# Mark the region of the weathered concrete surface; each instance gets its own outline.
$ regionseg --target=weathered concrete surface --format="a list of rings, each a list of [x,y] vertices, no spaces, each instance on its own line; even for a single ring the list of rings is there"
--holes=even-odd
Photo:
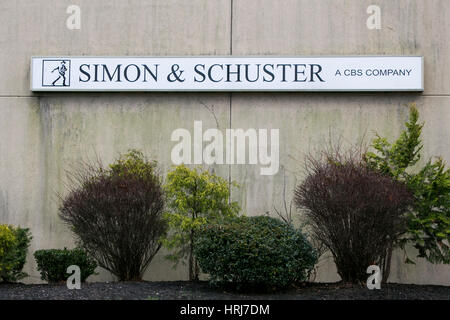
[[[425,59],[425,94],[450,94],[450,84],[448,72],[443,71],[450,69],[450,43],[447,38],[450,33],[450,3],[446,0],[431,0],[427,1],[409,0],[381,0],[377,1],[367,0],[350,1],[344,0],[322,0],[318,1],[302,0],[286,0],[281,2],[268,0],[234,0],[233,21],[233,55],[240,55],[423,55]],[[366,12],[368,5],[378,5],[381,10],[381,30],[370,30],[365,26],[368,16]]]
[[[63,225],[57,215],[59,202],[57,196],[66,192],[66,170],[71,170],[78,160],[95,160],[98,155],[105,164],[111,163],[120,153],[132,148],[139,148],[148,156],[158,161],[163,176],[171,167],[170,151],[175,142],[171,142],[171,133],[177,128],[185,128],[192,132],[195,119],[202,119],[205,128],[224,128],[229,126],[229,101],[225,95],[207,94],[200,97],[193,94],[139,94],[129,95],[115,94],[111,95],[101,94],[83,96],[75,95],[50,95],[37,98],[0,98],[1,121],[0,136],[4,137],[0,145],[1,180],[0,189],[0,221],[30,227],[34,237],[30,252],[43,248],[73,246],[73,237],[67,227]],[[169,269],[162,252],[155,258],[147,278],[164,280],[184,278],[186,271],[183,267],[176,270]],[[34,264],[31,257],[25,271],[32,275],[33,280],[38,280]],[[215,171],[223,177],[229,173],[227,166],[216,166]],[[109,279],[107,275],[101,274],[99,279]]]
[[[15,223],[31,227],[34,237],[30,252],[40,248],[72,246],[72,236],[58,219],[56,193],[64,191],[64,172],[69,164],[83,157],[94,157],[96,152],[107,164],[119,153],[133,147],[140,148],[160,162],[163,174],[170,165],[170,133],[181,126],[192,130],[194,120],[203,120],[205,125],[217,126],[214,117],[208,109],[213,107],[221,127],[229,126],[229,103],[227,95],[203,95],[199,96],[176,94],[141,95],[137,94],[121,95],[33,95],[29,90],[29,62],[32,55],[188,55],[229,54],[230,28],[229,1],[138,1],[78,1],[82,17],[81,31],[66,29],[67,8],[73,1],[36,1],[0,1],[0,18],[3,26],[0,30],[0,80],[1,140],[0,144],[1,156],[0,217],[2,222]],[[160,253],[153,263],[147,278],[164,280],[184,278],[187,271],[180,267],[177,271],[170,269]],[[32,275],[27,281],[40,281],[31,255],[25,271]],[[228,172],[228,168],[222,167],[217,170],[224,177]],[[97,279],[109,279],[109,275],[102,273]]]
[[[30,56],[37,55],[129,55],[134,56],[171,55],[220,55],[229,54],[230,30],[230,0],[209,1],[205,0],[156,0],[151,1],[137,0],[124,1],[120,0],[83,0],[74,2],[70,0],[5,0],[0,2],[0,20],[2,24],[0,31],[0,69],[3,73],[0,77],[0,95],[29,95],[29,72]],[[66,20],[69,16],[66,12],[66,8],[74,3],[81,8],[81,30],[71,30],[66,27]]]
[[[420,163],[424,163],[430,155],[441,155],[448,163],[450,159],[450,148],[448,148],[450,115],[448,111],[450,97],[426,97],[410,95],[389,94],[380,96],[375,94],[308,94],[280,93],[276,94],[233,94],[232,128],[280,128],[280,172],[273,176],[260,176],[259,166],[231,166],[231,178],[246,187],[240,192],[234,193],[234,199],[239,200],[250,215],[257,215],[269,212],[275,215],[275,208],[284,213],[283,186],[285,180],[286,192],[286,200],[288,207],[292,200],[294,187],[303,180],[304,174],[303,160],[306,155],[326,145],[330,139],[335,142],[341,140],[344,147],[350,143],[369,142],[377,131],[380,135],[389,137],[391,142],[398,136],[408,118],[408,103],[415,102],[421,115],[421,119],[426,122],[423,132],[424,157]],[[391,281],[410,283],[449,283],[450,266],[434,266],[420,259],[415,267],[402,263],[403,252],[398,252],[393,261]],[[332,281],[338,279],[333,265],[329,263],[321,263],[317,277],[317,281]]]
[[[450,30],[450,2],[443,0],[381,0],[375,3],[381,7],[382,30],[366,29],[367,7],[372,1],[323,0],[319,1],[219,0],[215,1],[201,0],[129,0],[81,0],[74,3],[68,0],[5,0],[0,2],[0,144],[0,221],[31,227],[34,238],[30,251],[45,248],[72,246],[72,235],[57,217],[57,193],[64,193],[65,171],[80,158],[100,156],[106,164],[119,154],[134,146],[159,161],[162,174],[166,173],[171,164],[170,153],[175,143],[170,141],[172,130],[179,128],[192,129],[194,120],[202,120],[205,129],[217,127],[215,116],[221,130],[228,128],[280,129],[280,172],[274,176],[260,176],[259,166],[235,165],[231,166],[231,177],[242,185],[240,192],[233,192],[233,198],[239,200],[247,214],[262,214],[282,207],[283,184],[286,180],[286,200],[291,202],[293,187],[302,180],[301,160],[306,152],[322,145],[330,133],[334,136],[342,135],[349,143],[372,138],[374,130],[391,138],[396,137],[407,117],[406,103],[417,102],[422,118],[426,123],[423,132],[425,158],[436,154],[450,162],[450,78],[450,44],[447,40]],[[379,55],[425,55],[425,91],[423,95],[415,93],[333,94],[263,93],[172,94],[120,93],[34,94],[29,91],[29,63],[31,55],[226,55],[231,52],[235,55]],[[415,266],[402,264],[402,253],[397,253],[393,260],[391,281],[450,285],[450,267],[436,266],[421,261]],[[175,280],[187,278],[187,269],[182,266],[173,271],[161,252],[155,257],[145,277],[150,280]],[[66,7],[75,3],[81,7],[81,30],[67,30],[66,25]],[[333,281],[338,279],[332,259],[324,259],[318,270],[317,281]],[[40,281],[31,253],[25,270],[32,276],[25,281],[33,282]],[[214,167],[217,173],[227,178],[230,168],[226,165]],[[106,271],[91,280],[113,279]]]

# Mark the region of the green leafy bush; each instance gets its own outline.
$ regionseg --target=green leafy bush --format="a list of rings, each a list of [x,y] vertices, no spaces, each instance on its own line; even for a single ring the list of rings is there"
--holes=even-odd
[[[416,166],[421,157],[420,152],[423,146],[420,137],[424,123],[418,123],[419,113],[415,106],[411,104],[409,118],[405,124],[406,128],[392,145],[387,139],[378,135],[372,142],[373,152],[368,152],[365,156],[365,161],[373,168],[389,175],[395,179],[404,182],[412,192],[415,198],[413,209],[407,218],[407,233],[400,243],[403,247],[407,243],[411,243],[419,252],[418,256],[424,258],[433,263],[450,263],[450,170],[442,158],[438,158],[434,161],[429,158],[423,167]],[[412,262],[408,257],[406,262]]]
[[[27,274],[21,271],[26,261],[27,251],[32,238],[28,228],[24,228],[16,227],[8,225],[0,225],[0,281],[7,282],[15,282],[27,276]]]
[[[196,238],[195,254],[202,270],[210,275],[210,282],[215,285],[230,286],[239,290],[270,289],[286,287],[294,282],[306,280],[317,261],[317,255],[311,245],[299,231],[277,219],[266,216],[248,217],[242,217],[232,218],[222,223],[208,224],[201,227]]]
[[[189,264],[189,280],[198,280],[199,269],[193,253],[194,249],[194,239],[198,228],[202,225],[210,222],[219,221],[225,218],[236,216],[240,209],[236,202],[229,202],[229,188],[228,181],[207,171],[202,171],[195,169],[190,169],[183,165],[180,165],[168,173],[167,184],[164,186],[168,202],[168,212],[165,213],[165,218],[169,225],[171,231],[165,239],[163,244],[174,252],[166,257],[175,262],[175,267],[181,259],[188,258]]]
[[[408,234],[403,241],[402,245],[408,242],[412,242],[414,246],[419,252],[418,257],[424,258],[433,263],[450,263],[450,170],[445,168],[445,163],[442,159],[438,159],[434,162],[428,161],[422,169],[417,173],[408,177],[408,184],[413,192],[416,200],[414,210],[410,215],[408,219]]]
[[[17,241],[15,237],[14,233],[8,225],[0,225],[0,274],[6,274],[11,271],[13,267],[13,263],[7,258],[12,250],[16,245]]]
[[[64,281],[71,275],[67,273],[67,268],[72,265],[75,265],[79,267],[81,272],[81,281],[84,282],[90,275],[94,274],[97,264],[84,250],[77,248],[70,250],[66,248],[62,249],[37,250],[34,254],[34,256],[41,275],[41,279],[53,283]]]

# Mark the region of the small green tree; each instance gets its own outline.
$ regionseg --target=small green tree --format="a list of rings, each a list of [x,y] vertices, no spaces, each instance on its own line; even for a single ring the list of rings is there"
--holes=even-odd
[[[134,149],[130,149],[126,154],[122,154],[115,162],[109,165],[110,173],[111,176],[116,176],[123,177],[127,175],[130,175],[144,179],[147,179],[154,176],[156,171],[157,166],[157,162],[153,160],[149,161],[140,150]]]
[[[0,225],[0,282],[15,282],[27,276],[22,270],[25,264],[28,250],[32,237],[28,228],[23,228],[10,225]]]
[[[434,161],[430,158],[424,166],[413,171],[411,169],[421,158],[420,152],[423,146],[420,137],[424,123],[418,123],[419,115],[414,103],[410,107],[409,120],[405,123],[406,127],[394,144],[389,143],[386,138],[382,138],[378,134],[370,146],[376,151],[366,153],[365,160],[371,167],[388,174],[397,180],[404,181],[413,193],[415,200],[413,210],[409,214],[407,221],[408,233],[401,241],[400,245],[404,247],[407,242],[411,242],[419,251],[419,257],[425,258],[432,263],[450,263],[450,172],[442,158],[438,158]],[[408,258],[406,262],[412,262]]]
[[[240,210],[239,205],[235,202],[229,202],[229,189],[228,182],[224,179],[208,172],[196,168],[190,169],[183,165],[179,165],[169,172],[167,178],[167,183],[164,188],[166,193],[168,210],[165,215],[166,220],[171,230],[164,241],[165,246],[170,249],[175,251],[167,257],[177,265],[179,261],[188,258],[189,268],[189,280],[194,281],[198,280],[199,270],[198,264],[194,256],[194,245],[195,233],[198,228],[205,224],[219,221],[228,217],[236,216]],[[238,187],[235,183],[231,185]]]

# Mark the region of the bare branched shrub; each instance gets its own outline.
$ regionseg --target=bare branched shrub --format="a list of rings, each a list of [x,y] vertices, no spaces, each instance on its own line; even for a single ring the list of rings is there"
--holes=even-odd
[[[164,206],[163,193],[158,176],[154,172],[155,167],[154,163],[146,161],[141,153],[137,151],[132,151],[121,158],[108,168],[104,168],[101,164],[92,165],[84,163],[78,169],[70,174],[70,187],[69,194],[63,198],[59,214],[63,221],[69,225],[76,235],[82,247],[98,261],[99,265],[113,273],[121,280],[141,280],[144,272],[154,256],[161,247],[160,237],[166,232],[166,223],[162,220],[162,215]]]
[[[292,204],[293,201],[289,201],[289,205],[287,204],[286,193],[286,170],[282,165],[283,177],[283,194],[282,205],[283,210],[279,210],[274,204],[273,209],[279,218],[289,226],[293,226]]]
[[[387,280],[389,272],[392,249],[401,235],[406,231],[405,214],[412,200],[411,194],[403,184],[393,180],[388,176],[370,169],[362,160],[362,148],[355,148],[343,153],[339,147],[332,147],[316,155],[309,155],[306,162],[307,176],[303,183],[295,189],[295,202],[298,208],[303,210],[315,236],[321,242],[331,251],[339,274],[343,281],[356,283],[365,281],[367,277],[366,270],[369,265],[376,264],[383,270],[383,281]]]

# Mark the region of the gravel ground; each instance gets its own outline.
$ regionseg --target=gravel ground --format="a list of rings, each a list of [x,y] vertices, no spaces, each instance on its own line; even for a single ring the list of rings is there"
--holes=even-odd
[[[396,284],[386,284],[379,290],[370,290],[362,286],[350,286],[337,283],[323,284],[319,283],[309,284],[302,287],[281,292],[266,294],[251,294],[227,292],[219,289],[211,288],[206,282],[194,283],[183,281],[175,282],[122,282],[100,283],[90,283],[82,284],[81,290],[70,290],[64,285],[35,284],[31,285],[19,284],[0,284],[0,300],[31,300],[39,299],[50,300],[157,300],[191,299],[202,300],[212,299],[217,300],[231,299],[235,300],[258,299],[279,300],[335,300],[362,299],[366,300],[389,299],[427,300],[431,299],[450,300],[450,286]]]

